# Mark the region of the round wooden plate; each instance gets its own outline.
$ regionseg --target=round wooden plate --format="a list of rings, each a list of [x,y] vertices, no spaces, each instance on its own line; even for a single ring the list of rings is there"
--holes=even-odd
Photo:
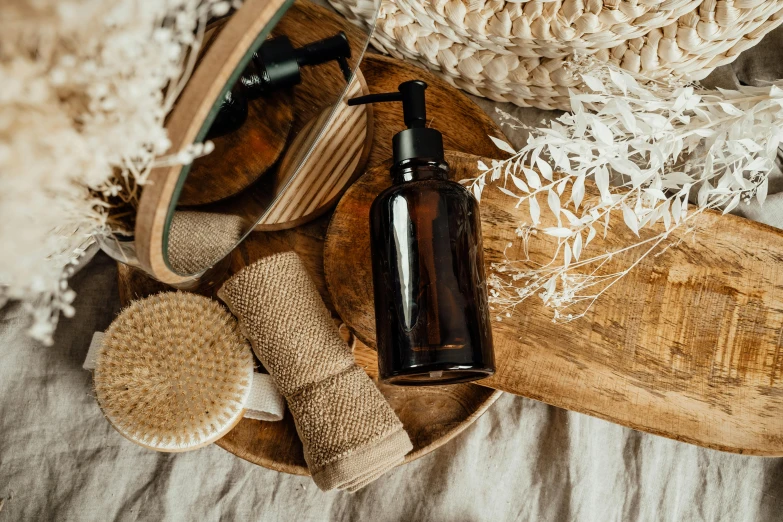
[[[677,229],[672,236],[673,247],[644,259],[597,300],[586,316],[570,322],[552,323],[552,312],[533,296],[508,317],[492,322],[498,372],[482,384],[662,436],[720,450],[754,455],[783,456],[783,231],[737,217],[710,212],[696,218],[694,236]],[[374,198],[391,183],[385,165],[370,170],[352,186],[337,206],[329,228],[324,254],[326,279],[336,311],[359,339],[374,347],[374,318],[369,235],[369,209]],[[482,232],[487,268],[507,255],[512,259],[525,259],[523,244],[514,232],[518,224],[529,221],[528,210],[490,184],[484,190],[481,201]],[[614,225],[606,239],[596,238],[582,254],[582,260],[604,252],[617,251],[639,240],[626,226]],[[488,164],[492,160],[458,153],[446,153],[453,179],[476,177],[478,159]],[[555,239],[540,232],[529,241],[530,262],[546,263],[554,250]],[[608,274],[628,266],[636,259],[633,251],[616,255],[606,267]],[[541,229],[557,224],[543,213]],[[587,197],[597,192],[592,185],[586,187]],[[616,216],[614,223],[622,223],[622,216]]]

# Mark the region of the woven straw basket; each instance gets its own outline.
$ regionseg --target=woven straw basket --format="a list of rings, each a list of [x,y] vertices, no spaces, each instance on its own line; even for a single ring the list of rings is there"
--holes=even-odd
[[[437,72],[452,84],[473,94],[499,101],[548,109],[569,109],[568,88],[578,88],[578,82],[564,70],[562,63],[576,51],[592,54],[600,60],[610,61],[631,72],[654,78],[676,73],[697,81],[708,75],[714,68],[731,62],[744,50],[758,43],[763,36],[783,22],[783,0],[521,0],[515,1],[489,0],[383,0],[374,37],[374,46],[394,56],[416,61]],[[358,23],[365,23],[373,0],[329,0],[344,16]]]

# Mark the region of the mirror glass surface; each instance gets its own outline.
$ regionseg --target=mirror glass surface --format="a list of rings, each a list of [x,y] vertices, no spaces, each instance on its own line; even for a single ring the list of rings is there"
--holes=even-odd
[[[368,43],[372,28],[363,28],[351,23],[330,6],[297,0],[284,5],[284,15],[275,17],[246,55],[214,105],[197,138],[197,142],[211,141],[215,149],[182,169],[168,212],[163,235],[164,259],[171,270],[182,276],[198,275],[220,261],[261,221],[270,222],[272,214],[284,222],[285,206],[295,204],[287,193],[315,144],[329,123],[336,107],[344,101],[349,85],[356,90],[356,70]],[[207,52],[229,17],[209,23],[201,53]]]

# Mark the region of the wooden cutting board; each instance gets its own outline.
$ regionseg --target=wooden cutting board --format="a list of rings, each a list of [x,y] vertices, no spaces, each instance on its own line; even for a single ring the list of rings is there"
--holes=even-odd
[[[596,301],[585,317],[566,323],[552,323],[552,313],[535,295],[524,302],[511,317],[492,323],[498,373],[481,384],[662,436],[720,450],[754,455],[783,456],[783,232],[739,217],[709,213],[697,218],[693,234],[676,233],[672,236],[683,241],[657,255],[650,255]],[[369,207],[376,196],[390,184],[387,166],[372,168],[350,188],[336,208],[328,231],[324,255],[326,280],[336,310],[360,340],[374,347],[374,321],[369,234]],[[485,189],[481,200],[482,229],[487,267],[501,259],[508,242],[514,242],[507,256],[523,260],[522,244],[513,232],[520,223],[529,220],[526,204],[515,210],[514,201],[490,184]],[[618,216],[606,240],[595,239],[581,257],[631,244],[634,237]],[[478,157],[447,152],[455,180],[475,176]],[[530,257],[540,261],[551,256],[553,242],[541,233],[530,242]],[[620,255],[612,263],[623,264],[632,261],[632,257]]]

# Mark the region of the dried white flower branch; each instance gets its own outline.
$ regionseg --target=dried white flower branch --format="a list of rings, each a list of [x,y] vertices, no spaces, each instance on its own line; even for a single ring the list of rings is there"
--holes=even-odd
[[[162,163],[185,163],[210,149],[201,144],[184,151],[171,151],[163,121],[191,73],[208,16],[226,14],[232,3],[218,0],[113,0],[45,0],[34,2],[13,0],[0,3],[0,204],[0,307],[10,300],[21,300],[34,319],[31,334],[49,344],[60,313],[71,316],[74,296],[66,280],[95,235],[110,234],[122,225],[109,219],[107,197],[129,202],[138,198],[138,187],[145,183],[152,167]]]
[[[710,91],[672,79],[644,80],[590,58],[576,58],[571,71],[582,78],[587,92],[571,94],[572,111],[551,122],[546,128],[531,128],[503,112],[504,124],[531,131],[527,144],[519,151],[498,139],[496,145],[513,156],[488,166],[479,162],[480,176],[467,182],[478,199],[488,182],[495,182],[503,193],[529,209],[530,220],[520,224],[516,231],[525,245],[525,259],[507,259],[493,265],[490,277],[490,301],[500,320],[530,295],[537,294],[554,310],[554,319],[570,320],[583,316],[595,300],[649,254],[671,246],[670,236],[675,229],[692,229],[693,220],[708,208],[729,212],[742,202],[748,203],[755,197],[762,205],[767,195],[768,182],[783,136],[783,81],[764,87],[743,87],[738,91]],[[583,259],[582,250],[603,230],[604,238],[614,217],[621,215],[625,225],[640,239],[618,250]],[[550,262],[541,264],[527,258],[527,242],[540,232],[558,239]],[[545,200],[555,226],[542,226],[542,207]],[[619,268],[608,262],[630,255],[631,262]],[[585,190],[587,181],[594,183],[597,191]]]

